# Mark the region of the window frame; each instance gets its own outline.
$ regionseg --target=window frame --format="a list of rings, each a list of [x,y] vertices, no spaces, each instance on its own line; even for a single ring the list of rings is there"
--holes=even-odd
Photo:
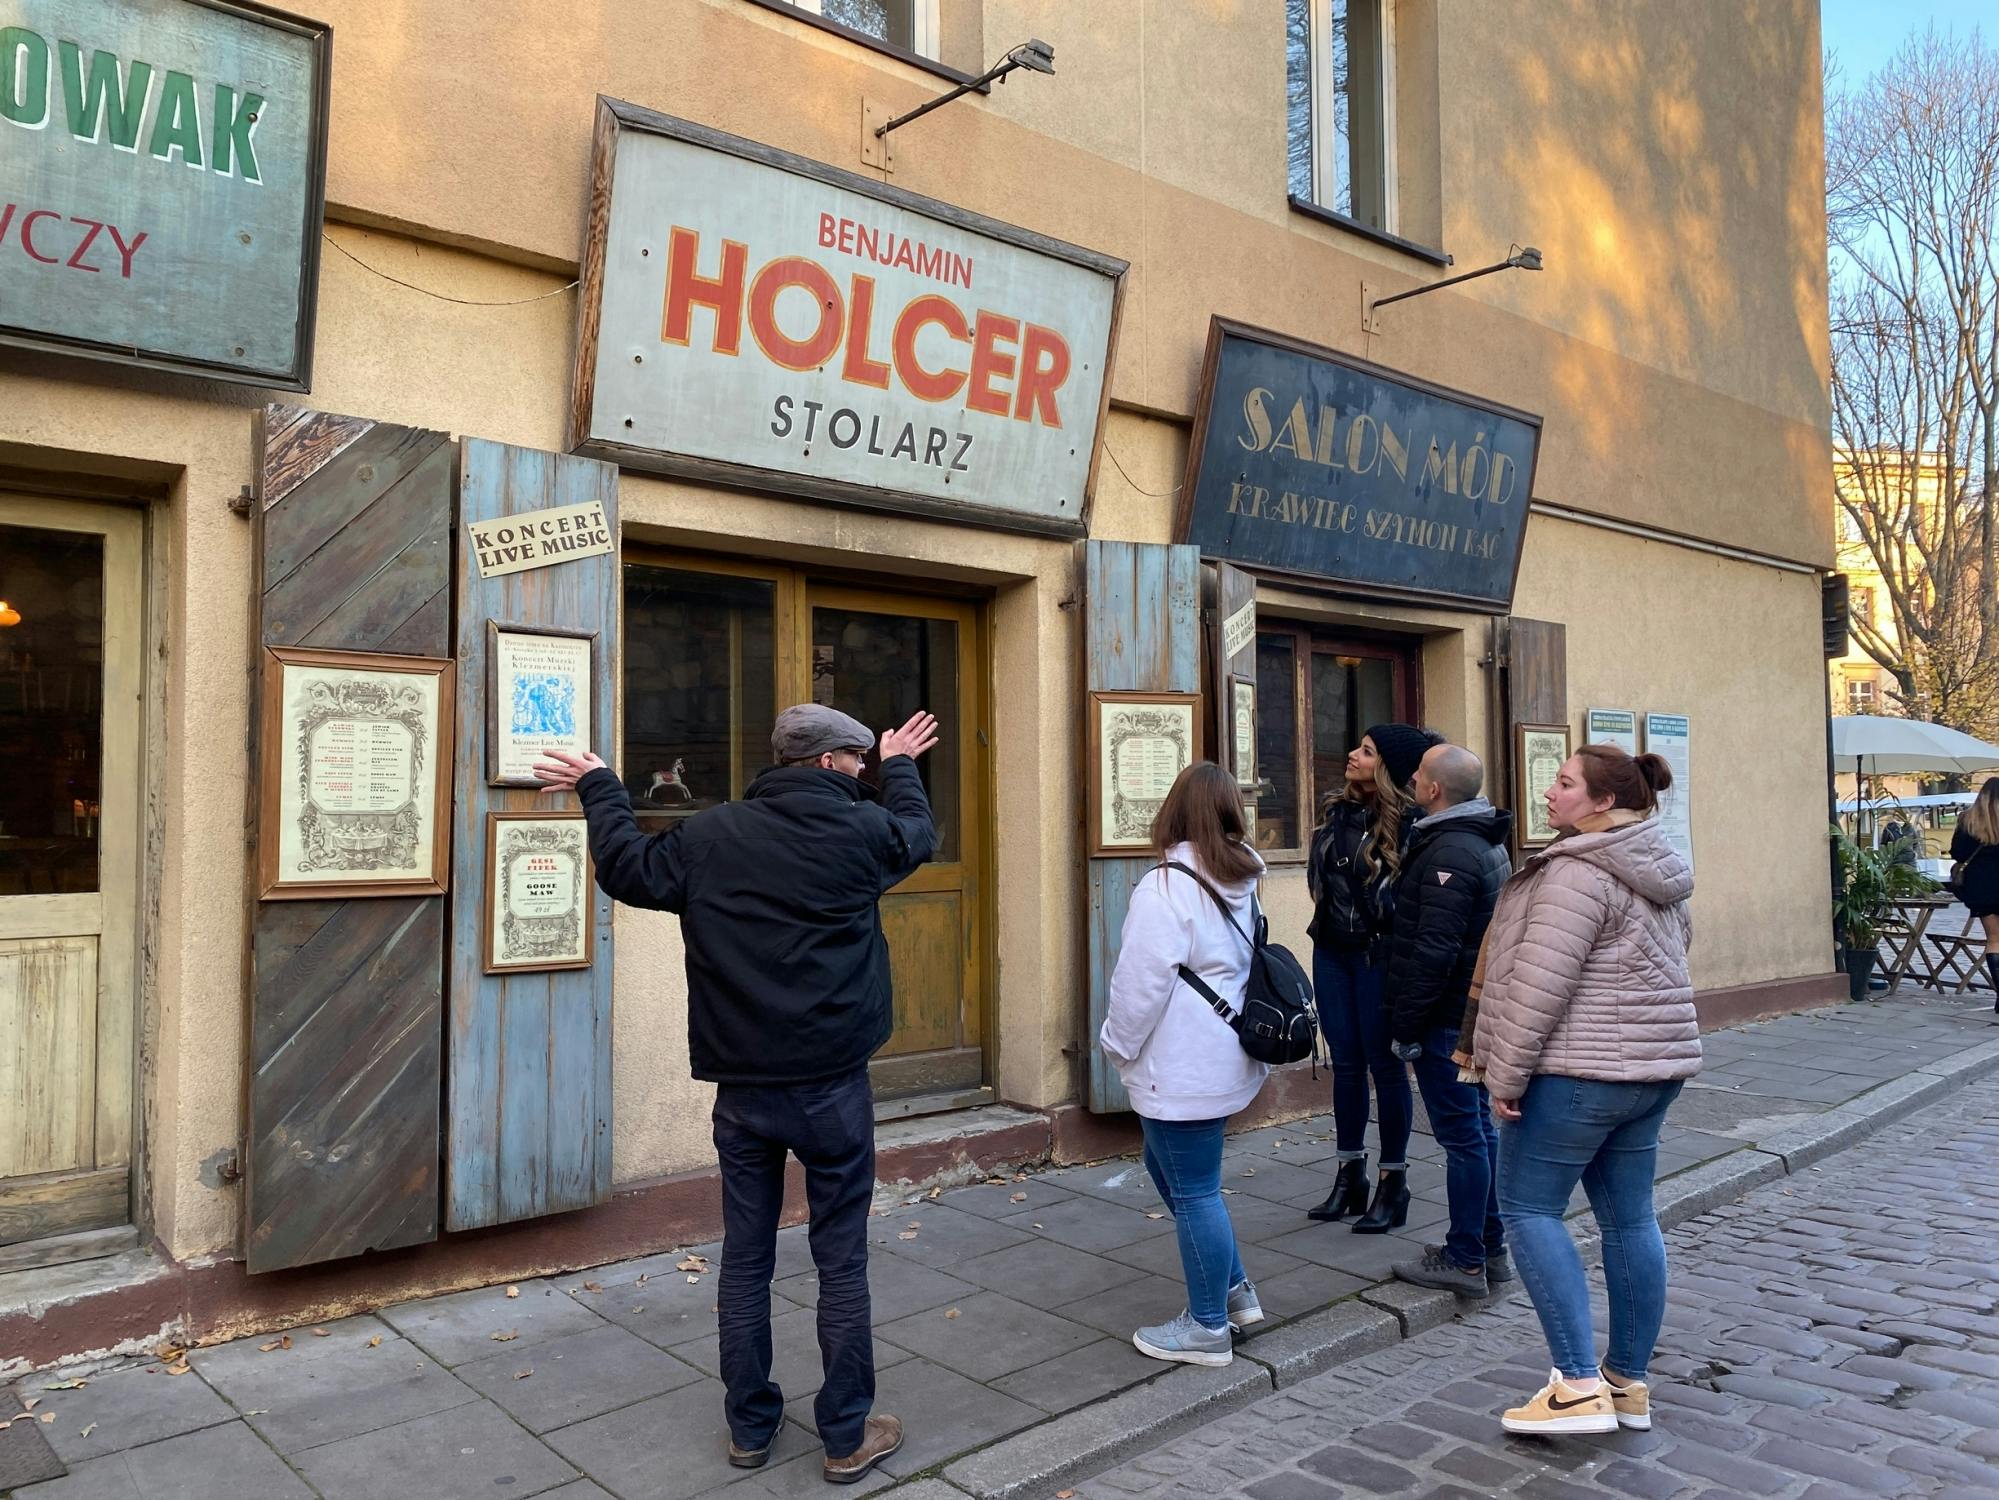
[[[911,0],[913,49],[905,49],[858,29],[824,17],[821,7],[824,0],[747,0],[754,5],[784,15],[959,84],[971,84],[975,77],[940,61],[942,45],[941,0]],[[990,93],[990,85],[985,85],[978,92]]]
[[[1302,864],[1308,856],[1311,830],[1316,827],[1317,792],[1312,783],[1312,661],[1317,655],[1350,656],[1389,661],[1394,668],[1395,711],[1403,722],[1420,723],[1423,715],[1419,640],[1383,634],[1326,628],[1308,621],[1264,615],[1257,620],[1257,635],[1285,635],[1292,638],[1294,764],[1299,768],[1296,811],[1302,839],[1300,845],[1259,851],[1270,865]],[[1265,697],[1259,688],[1259,714]]]
[[[1845,683],[1848,715],[1869,715],[1879,708],[1881,700],[1876,680],[1869,678],[1851,678]]]
[[[1410,245],[1396,234],[1400,220],[1396,129],[1396,0],[1347,0],[1348,5],[1370,5],[1375,8],[1377,41],[1371,61],[1378,79],[1379,188],[1382,224],[1371,224],[1357,214],[1343,213],[1326,202],[1327,184],[1337,180],[1335,132],[1330,128],[1331,114],[1324,104],[1335,96],[1330,36],[1332,0],[1308,0],[1308,128],[1311,139],[1312,184],[1309,198],[1290,197],[1292,205],[1369,235],[1382,235],[1400,246]]]

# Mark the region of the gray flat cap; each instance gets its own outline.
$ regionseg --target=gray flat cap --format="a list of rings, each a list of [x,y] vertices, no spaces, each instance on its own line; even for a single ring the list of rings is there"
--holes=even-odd
[[[788,762],[812,759],[823,753],[846,749],[867,750],[875,744],[875,735],[857,720],[830,707],[807,702],[786,708],[777,716],[772,735],[772,748],[777,762]]]

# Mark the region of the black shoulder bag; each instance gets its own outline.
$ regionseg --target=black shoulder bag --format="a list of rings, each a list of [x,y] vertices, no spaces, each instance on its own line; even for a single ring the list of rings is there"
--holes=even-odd
[[[1242,929],[1221,894],[1190,866],[1171,860],[1160,867],[1187,874],[1208,893],[1230,925],[1251,949],[1248,974],[1239,1010],[1233,1011],[1215,990],[1184,964],[1178,966],[1178,977],[1201,995],[1236,1034],[1245,1052],[1259,1062],[1276,1066],[1302,1060],[1314,1053],[1317,1031],[1311,984],[1301,964],[1286,947],[1268,942],[1268,923],[1252,895],[1253,937]]]

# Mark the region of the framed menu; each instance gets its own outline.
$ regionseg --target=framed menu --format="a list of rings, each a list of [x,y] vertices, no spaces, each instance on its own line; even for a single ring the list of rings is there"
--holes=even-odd
[[[1089,853],[1094,856],[1149,852],[1152,848],[1151,825],[1179,773],[1193,762],[1197,742],[1199,693],[1092,691],[1089,696],[1087,818]]]
[[[1234,675],[1231,679],[1231,713],[1230,717],[1235,777],[1241,787],[1255,787],[1258,781],[1256,761],[1256,684],[1252,678]]]
[[[581,812],[488,813],[484,932],[486,973],[590,967],[592,880],[586,824]]]
[[[1545,799],[1571,752],[1569,725],[1521,724],[1516,725],[1515,794],[1519,845],[1523,848],[1538,848],[1554,842],[1558,834],[1550,822]]]
[[[579,755],[591,749],[594,632],[539,625],[531,626],[487,621],[486,768],[488,785],[538,788],[544,785],[533,775],[533,765],[553,750]]]
[[[445,659],[269,647],[265,652],[260,745],[259,885],[263,900],[443,894],[448,884],[454,665]]]

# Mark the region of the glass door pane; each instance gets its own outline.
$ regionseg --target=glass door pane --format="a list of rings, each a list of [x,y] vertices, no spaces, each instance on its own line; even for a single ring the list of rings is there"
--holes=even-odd
[[[876,732],[898,727],[920,708],[937,715],[941,729],[940,743],[917,761],[938,833],[937,862],[952,863],[960,858],[962,816],[960,806],[962,725],[958,676],[960,641],[957,621],[819,605],[812,612],[812,700],[851,715]],[[878,766],[878,750],[868,756],[868,779],[874,779]]]
[[[0,896],[85,893],[99,890],[104,628],[104,541],[101,535],[0,524],[0,719]]]
[[[1312,659],[1312,743],[1315,803],[1345,786],[1345,760],[1371,725],[1398,721],[1401,713],[1398,702],[1396,662],[1386,657],[1344,654],[1336,648],[1315,650]]]

